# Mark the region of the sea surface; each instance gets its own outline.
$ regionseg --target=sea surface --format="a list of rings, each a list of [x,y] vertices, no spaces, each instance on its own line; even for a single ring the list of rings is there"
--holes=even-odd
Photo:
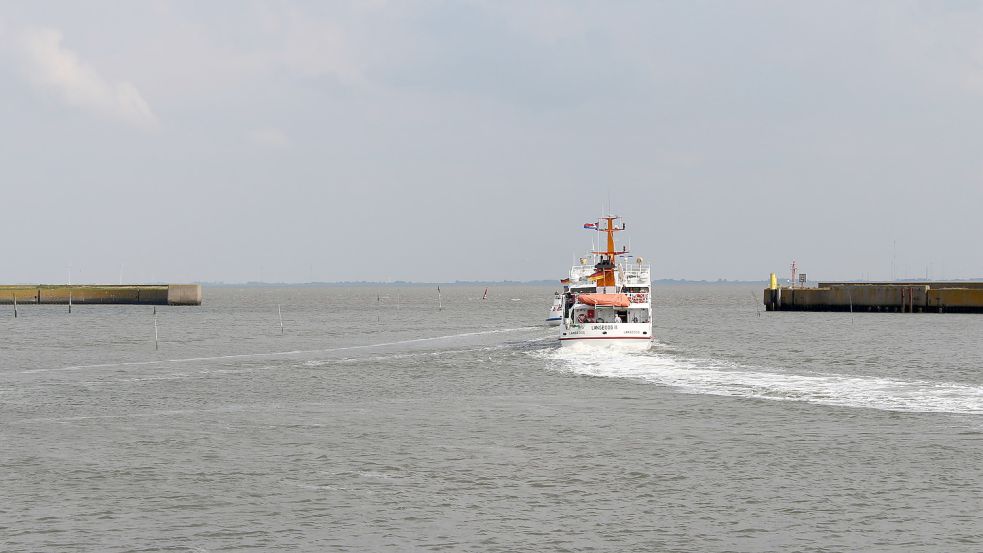
[[[133,306],[30,306],[0,306],[0,551],[617,551],[832,551],[983,552],[983,315],[772,313],[761,311],[758,288],[707,285],[656,288],[655,346],[647,353],[558,349],[555,329],[543,327],[553,288],[492,286],[485,302],[480,287],[442,287],[442,310],[432,288],[206,288],[204,306],[157,308],[158,350],[154,341],[154,307]]]

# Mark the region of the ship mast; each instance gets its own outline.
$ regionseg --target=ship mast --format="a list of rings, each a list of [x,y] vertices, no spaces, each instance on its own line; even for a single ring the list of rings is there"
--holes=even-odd
[[[614,225],[614,221],[621,218],[617,216],[600,217],[607,222],[606,228],[597,230],[607,233],[607,247],[606,251],[596,251],[592,253],[604,256],[601,260],[595,267],[600,274],[596,278],[597,286],[610,287],[616,286],[615,272],[616,264],[616,256],[620,255],[624,255],[628,253],[627,249],[623,247],[622,251],[616,251],[615,246],[614,233],[625,230],[624,222],[620,228]]]

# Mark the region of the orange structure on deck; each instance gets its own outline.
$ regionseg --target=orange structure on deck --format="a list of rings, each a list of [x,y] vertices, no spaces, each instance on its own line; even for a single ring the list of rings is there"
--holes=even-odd
[[[625,308],[629,307],[631,301],[626,294],[581,294],[577,297],[579,302],[587,305],[598,306],[609,306]]]
[[[606,251],[596,251],[592,253],[608,257],[602,260],[596,267],[601,274],[596,278],[597,286],[612,287],[616,286],[615,272],[616,256],[620,255],[624,255],[628,253],[627,249],[623,247],[622,251],[616,251],[615,247],[614,232],[625,230],[624,222],[620,228],[614,226],[614,221],[621,217],[616,216],[608,216],[600,218],[608,222],[606,228],[597,230],[607,234],[607,247]]]

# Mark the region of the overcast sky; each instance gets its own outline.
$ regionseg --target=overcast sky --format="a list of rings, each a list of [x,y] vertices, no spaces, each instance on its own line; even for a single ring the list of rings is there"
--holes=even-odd
[[[477,1],[237,2],[7,2],[0,17],[0,282],[61,282],[67,280],[105,282],[139,281],[477,280],[561,278],[592,238],[582,223],[594,220],[609,196],[614,211],[626,217],[633,250],[651,261],[658,278],[765,279],[771,270],[785,274],[793,257],[815,279],[904,276],[983,277],[983,8],[978,2],[537,2]]]

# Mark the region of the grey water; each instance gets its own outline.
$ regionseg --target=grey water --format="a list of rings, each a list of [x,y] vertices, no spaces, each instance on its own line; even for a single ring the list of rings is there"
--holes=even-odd
[[[206,288],[202,307],[158,307],[160,349],[155,351],[152,307],[132,306],[42,306],[0,306],[0,551],[694,551],[982,551],[983,540],[983,316],[923,314],[759,313],[758,289],[737,286],[682,286],[656,289],[655,346],[647,353],[559,349],[555,330],[543,327],[553,288],[497,286],[481,302],[482,288],[444,287],[441,311],[430,288]]]

